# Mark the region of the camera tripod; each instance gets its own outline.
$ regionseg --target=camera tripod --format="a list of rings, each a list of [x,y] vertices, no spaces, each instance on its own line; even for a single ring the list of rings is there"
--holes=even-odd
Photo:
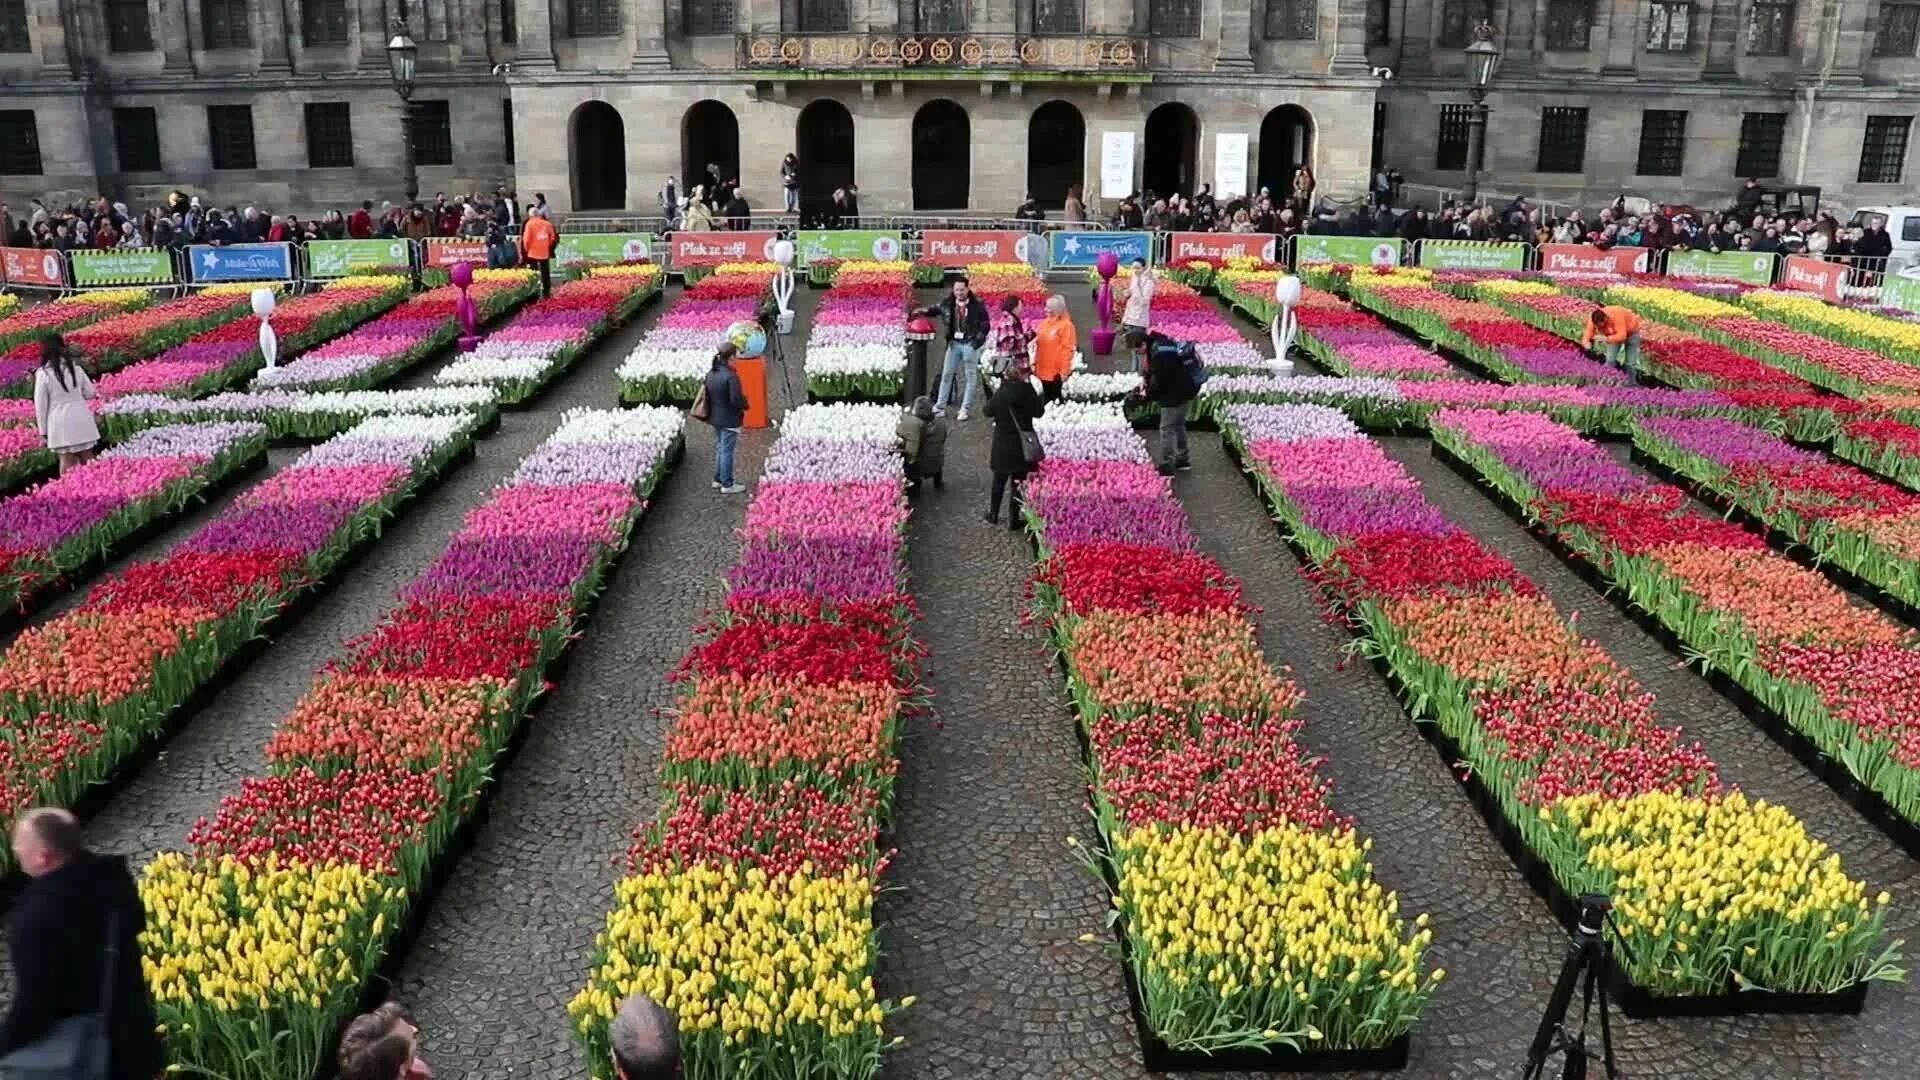
[[[1612,1044],[1605,973],[1611,957],[1611,946],[1602,932],[1611,905],[1605,896],[1589,895],[1580,897],[1580,913],[1553,992],[1529,1048],[1523,1080],[1542,1080],[1547,1059],[1557,1052],[1566,1057],[1560,1080],[1586,1080],[1591,1054],[1587,1045],[1588,1021],[1597,999],[1599,1007],[1600,1054],[1607,1080],[1620,1080]],[[1582,988],[1582,1009],[1577,1029],[1570,1029],[1566,1019],[1577,983]]]

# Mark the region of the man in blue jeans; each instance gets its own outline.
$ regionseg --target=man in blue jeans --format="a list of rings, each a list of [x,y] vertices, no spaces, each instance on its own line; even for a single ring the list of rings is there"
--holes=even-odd
[[[969,282],[965,277],[959,277],[952,283],[950,296],[935,308],[925,309],[921,314],[942,316],[946,321],[948,346],[935,402],[934,417],[944,416],[955,378],[965,383],[957,419],[964,422],[969,419],[979,378],[980,355],[988,337],[989,321],[984,302],[972,295]]]
[[[738,494],[746,491],[745,487],[735,482],[733,466],[735,451],[747,405],[741,378],[730,365],[738,350],[730,342],[722,345],[716,354],[703,385],[706,410],[705,420],[714,428],[716,437],[716,458],[712,488],[723,494]]]

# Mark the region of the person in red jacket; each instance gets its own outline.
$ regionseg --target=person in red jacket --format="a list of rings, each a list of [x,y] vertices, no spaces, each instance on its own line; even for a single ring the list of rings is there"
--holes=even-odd
[[[1583,334],[1582,349],[1592,349],[1597,336],[1602,342],[1602,351],[1608,363],[1622,367],[1637,385],[1640,358],[1642,321],[1636,313],[1622,306],[1610,305],[1595,309]]]
[[[373,205],[372,200],[363,200],[359,209],[355,210],[347,219],[347,233],[351,239],[372,239],[374,228],[371,212]]]

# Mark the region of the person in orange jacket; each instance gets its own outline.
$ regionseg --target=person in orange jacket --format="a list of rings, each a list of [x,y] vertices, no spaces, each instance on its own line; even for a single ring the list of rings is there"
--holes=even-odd
[[[522,236],[522,251],[525,257],[534,264],[538,271],[543,298],[551,294],[551,280],[550,265],[557,242],[557,229],[548,219],[545,207],[535,207],[529,215]]]
[[[1066,298],[1055,293],[1046,301],[1046,314],[1036,330],[1033,371],[1041,382],[1045,402],[1061,401],[1063,383],[1070,374],[1073,359],[1077,346],[1077,331],[1068,313]]]
[[[1640,362],[1642,320],[1637,314],[1625,307],[1609,305],[1594,309],[1582,338],[1582,349],[1591,349],[1597,336],[1603,341],[1602,351],[1608,363],[1622,367],[1637,385]]]

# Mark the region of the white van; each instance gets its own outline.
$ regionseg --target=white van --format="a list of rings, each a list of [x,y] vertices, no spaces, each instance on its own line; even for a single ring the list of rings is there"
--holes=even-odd
[[[1857,209],[1848,223],[1849,227],[1864,228],[1877,224],[1883,227],[1891,239],[1891,253],[1887,269],[1893,272],[1905,267],[1920,266],[1920,207],[1906,206],[1885,207],[1870,206]]]

